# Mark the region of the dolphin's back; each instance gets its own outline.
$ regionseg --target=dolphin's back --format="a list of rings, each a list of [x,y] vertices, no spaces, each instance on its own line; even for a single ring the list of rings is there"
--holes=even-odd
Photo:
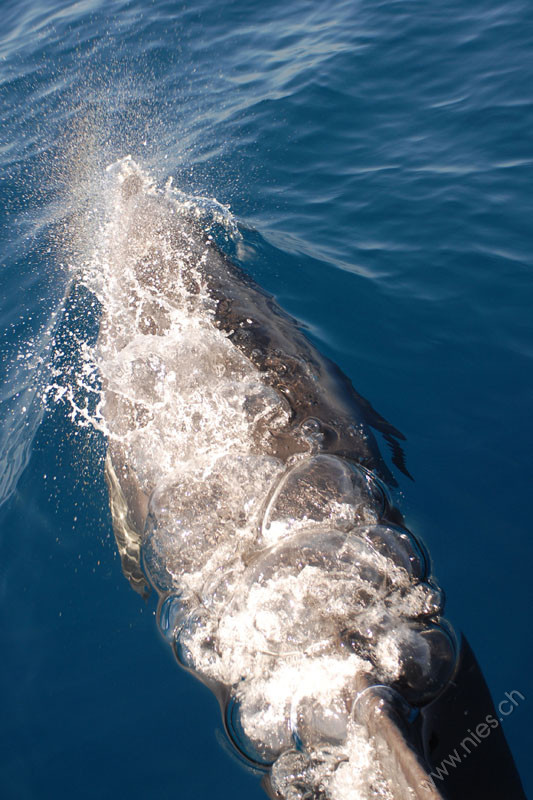
[[[243,759],[265,774],[265,787],[273,798],[341,800],[460,797],[451,783],[448,795],[431,778],[437,732],[450,743],[464,707],[464,697],[451,714],[439,701],[465,672],[465,650],[443,617],[443,594],[430,574],[429,557],[391,501],[388,489],[396,481],[381,455],[373,430],[391,445],[393,463],[406,473],[399,433],[358,394],[342,371],[313,347],[294,320],[216,246],[191,209],[155,189],[135,163],[127,159],[114,168],[114,187],[102,262],[102,318],[98,346],[102,391],[101,415],[109,443],[106,470],[112,516],[124,572],[135,590],[145,595],[151,586],[158,594],[158,625],[181,665],[209,686],[219,699],[227,732]],[[483,693],[480,710],[492,714],[489,696]],[[501,751],[511,775],[513,762],[502,741]],[[484,797],[469,786],[470,797]]]

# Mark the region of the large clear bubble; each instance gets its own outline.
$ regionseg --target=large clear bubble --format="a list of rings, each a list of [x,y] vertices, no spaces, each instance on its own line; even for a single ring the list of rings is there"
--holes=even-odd
[[[379,524],[380,525],[361,526],[356,529],[356,533],[370,543],[375,550],[390,560],[392,564],[402,569],[414,580],[419,580],[426,577],[428,570],[428,558],[421,545],[410,532],[403,528],[398,526]]]
[[[353,535],[326,529],[303,532],[268,550],[255,560],[243,576],[242,583],[228,609],[230,615],[240,614],[249,626],[248,634],[255,647],[277,653],[300,652],[338,638],[341,630],[370,604],[386,594],[388,563],[366,540]]]
[[[293,739],[300,749],[304,748],[310,750],[322,746],[341,745],[346,739],[348,731],[349,713],[348,706],[349,686],[345,686],[347,692],[340,692],[332,697],[328,697],[326,703],[311,695],[304,697],[293,703],[290,716]]]
[[[255,532],[253,524],[255,518],[259,524],[260,503],[273,479],[281,470],[280,461],[270,456],[235,456],[222,457],[196,469],[183,470],[170,485],[157,487],[151,495],[145,536],[144,557],[146,567],[157,587],[162,591],[169,591],[185,574],[200,573],[213,558],[213,567],[228,562],[238,553],[247,549],[253,540]]]
[[[451,629],[444,624],[429,624],[421,622],[412,622],[399,625],[396,630],[389,631],[381,638],[376,648],[377,660],[384,664],[394,663],[392,686],[411,704],[417,706],[425,705],[439,695],[453,676],[457,661],[457,643]]]
[[[220,657],[217,647],[217,641],[212,620],[209,614],[205,609],[197,608],[190,613],[174,631],[174,652],[177,660],[183,667],[196,674],[201,679],[214,681],[219,672]]]
[[[385,713],[402,726],[413,721],[416,715],[416,711],[399,692],[389,686],[381,684],[371,684],[358,692],[353,702],[352,713],[354,720],[367,727],[372,725],[373,718],[379,717]]]
[[[281,718],[273,716],[268,719],[261,696],[250,697],[244,702],[233,694],[227,703],[225,713],[225,727],[232,742],[242,756],[251,763],[257,766],[266,768],[272,765],[280,753],[292,745],[292,739],[288,714]]]
[[[319,454],[296,463],[282,478],[271,495],[266,507],[261,531],[263,540],[267,543],[273,544],[285,537],[293,534],[303,527],[328,525],[344,532],[358,524],[375,523],[383,513],[386,503],[385,492],[373,474],[339,457],[326,454]]]

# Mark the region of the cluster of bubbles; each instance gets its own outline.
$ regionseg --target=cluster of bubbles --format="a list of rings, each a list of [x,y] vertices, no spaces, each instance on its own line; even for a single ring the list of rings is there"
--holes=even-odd
[[[225,727],[235,747],[249,764],[269,772],[272,793],[288,800],[355,798],[371,796],[393,797],[391,787],[377,766],[361,696],[370,687],[382,686],[408,708],[422,706],[439,694],[453,675],[456,661],[455,637],[442,618],[443,594],[430,577],[428,556],[418,540],[404,527],[394,523],[386,488],[372,472],[345,457],[321,451],[312,432],[321,421],[308,420],[293,433],[309,444],[284,462],[269,452],[268,437],[278,430],[290,430],[290,412],[284,399],[214,323],[214,302],[209,293],[209,262],[220,257],[209,238],[199,239],[190,211],[170,189],[159,191],[130,158],[112,167],[109,217],[95,259],[95,288],[102,302],[102,322],[96,356],[102,383],[100,411],[117,475],[127,467],[139,495],[148,499],[141,546],[144,571],[159,595],[157,622],[180,664],[214,689],[224,707]]]
[[[153,567],[164,547],[155,556],[154,541],[167,536],[153,521],[159,517],[153,505],[145,553],[145,566],[161,594],[158,616],[160,630],[174,648],[178,662],[210,685],[226,688],[225,726],[238,751],[252,764],[266,769],[274,765],[271,781],[282,797],[305,798],[317,782],[308,778],[322,762],[322,782],[333,782],[338,768],[345,773],[353,751],[368,743],[363,720],[355,712],[355,701],[364,685],[387,685],[412,707],[423,705],[439,694],[453,674],[456,654],[453,635],[441,618],[443,594],[428,576],[428,558],[409,530],[383,521],[389,506],[383,488],[372,474],[340,457],[322,454],[302,458],[277,477],[263,509],[253,552],[243,562],[235,558],[226,571],[207,572],[207,580],[197,594],[184,591],[186,582],[178,579],[176,588],[160,583]],[[300,765],[289,794],[284,783],[296,764]],[[313,769],[300,767],[310,755],[314,760]],[[357,784],[369,777],[358,767]],[[354,792],[354,775],[348,780]]]

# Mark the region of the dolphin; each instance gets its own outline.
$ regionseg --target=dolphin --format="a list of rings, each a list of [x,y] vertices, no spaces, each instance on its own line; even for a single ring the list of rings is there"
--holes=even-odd
[[[405,438],[359,394],[339,368],[314,348],[297,323],[255,281],[223,253],[193,204],[157,187],[129,156],[109,168],[109,218],[98,252],[102,313],[96,354],[102,385],[99,415],[109,441],[105,469],[113,527],[124,574],[138,594],[158,593],[158,626],[182,667],[204,682],[218,697],[226,731],[239,756],[262,776],[267,795],[278,800],[387,798],[395,800],[525,798],[520,781],[482,672],[464,636],[457,636],[444,617],[444,594],[432,576],[427,551],[409,529],[390,495],[397,482],[379,448],[378,436],[390,446],[392,466],[409,476],[400,442]],[[474,745],[458,765],[442,770],[446,758],[472,733]]]

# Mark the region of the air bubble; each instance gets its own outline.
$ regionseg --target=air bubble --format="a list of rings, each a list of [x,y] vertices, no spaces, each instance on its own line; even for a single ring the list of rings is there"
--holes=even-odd
[[[183,596],[179,594],[174,594],[160,599],[157,612],[157,620],[160,631],[166,640],[171,644],[173,643],[176,630],[182,626],[190,610],[184,600]]]
[[[255,718],[265,712],[262,707],[253,703],[244,704],[242,700],[232,695],[226,705],[225,714],[225,723],[227,732],[233,744],[240,754],[249,762],[255,766],[265,769],[271,766],[282,751],[290,746],[290,734],[288,720],[283,720],[277,725],[257,725]],[[259,726],[260,735],[254,735],[253,730]]]
[[[262,526],[262,538],[270,544],[296,532],[303,527],[326,524],[342,531],[348,530],[357,524],[375,523],[384,511],[386,500],[380,485],[371,473],[336,456],[320,454],[299,462],[283,476],[267,503]]]
[[[346,739],[349,714],[344,697],[340,694],[334,698],[329,698],[326,704],[322,703],[316,698],[312,696],[305,697],[293,704],[291,711],[291,729],[295,743],[299,749],[305,748],[310,749],[334,745],[341,745]]]
[[[202,471],[191,469],[182,471],[180,477],[168,485],[156,488],[151,496],[146,530],[145,545],[147,567],[158,588],[165,592],[173,587],[172,577],[201,572],[213,558],[220,563],[229,562],[254,534],[250,528],[260,509],[260,503],[273,479],[281,470],[280,461],[268,456],[234,456],[224,455]]]
[[[222,608],[228,604],[234,595],[242,578],[242,564],[240,569],[236,568],[227,570],[221,574],[217,573],[208,580],[203,586],[201,590],[201,596],[203,604],[210,610]]]
[[[415,712],[402,695],[392,687],[379,684],[369,686],[358,693],[354,699],[352,713],[355,721],[367,727],[371,724],[372,719],[385,713],[405,723],[412,720]]]
[[[248,633],[257,647],[273,653],[289,653],[307,648],[317,648],[328,641],[336,640],[349,619],[361,612],[372,602],[386,595],[387,562],[378,556],[367,542],[352,535],[326,529],[296,535],[267,551],[252,564],[242,577],[242,587],[229,607],[229,614],[241,614],[253,627]]]
[[[405,529],[398,526],[386,525],[374,525],[356,528],[355,533],[368,541],[377,552],[389,559],[396,566],[404,569],[413,580],[422,580],[427,574],[427,559],[422,548],[412,534]]]
[[[180,665],[201,677],[212,678],[217,674],[220,658],[215,649],[216,640],[213,635],[211,621],[208,613],[201,609],[197,609],[190,613],[176,633],[174,639],[174,652],[177,660]]]
[[[417,706],[425,705],[439,695],[452,678],[456,667],[457,657],[457,644],[452,630],[443,624],[410,623],[404,625],[391,637],[385,637],[379,645],[384,648],[390,646],[398,648],[399,677],[391,685],[411,704]]]
[[[309,417],[300,424],[300,429],[313,450],[317,450],[323,448],[325,437],[322,423],[317,418]]]
[[[306,434],[312,436],[319,434],[322,430],[322,426],[321,422],[317,418],[309,417],[301,423],[301,430]]]
[[[420,582],[414,585],[396,587],[386,598],[386,607],[389,613],[396,617],[408,619],[430,618],[439,618],[443,611],[445,599],[444,592],[437,586],[430,582]]]

